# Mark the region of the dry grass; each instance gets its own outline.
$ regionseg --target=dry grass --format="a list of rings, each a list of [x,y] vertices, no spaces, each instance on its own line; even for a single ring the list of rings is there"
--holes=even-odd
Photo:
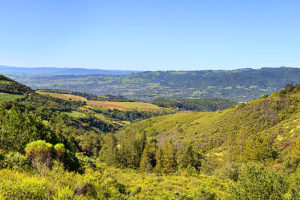
[[[106,107],[110,108],[114,108],[122,110],[134,110],[145,111],[154,110],[158,110],[163,109],[155,105],[149,103],[137,102],[117,102],[99,101],[87,101],[87,105],[98,106]]]
[[[68,94],[64,94],[50,93],[41,91],[37,91],[37,93],[43,95],[47,95],[57,98],[66,100],[77,101],[86,101],[86,98],[79,96]]]
[[[97,101],[87,100],[86,98],[79,96],[68,94],[64,94],[50,93],[42,91],[38,91],[36,92],[42,95],[48,95],[53,97],[62,99],[66,100],[77,101],[84,101],[88,104],[86,105],[94,106],[105,107],[113,109],[125,110],[129,110],[148,111],[159,110],[164,109],[150,103],[136,102],[119,102],[101,101]]]

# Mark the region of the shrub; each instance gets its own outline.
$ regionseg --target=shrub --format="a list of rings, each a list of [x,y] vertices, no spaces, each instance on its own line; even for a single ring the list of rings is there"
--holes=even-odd
[[[59,160],[63,161],[64,157],[65,159],[66,153],[66,149],[64,145],[65,144],[59,143],[55,145],[54,148],[54,149]]]
[[[28,160],[34,168],[38,170],[41,174],[44,174],[46,169],[51,167],[52,166],[53,158],[53,153],[54,155],[53,149],[53,145],[42,140],[37,140],[39,141],[30,142],[32,143],[27,144],[25,149],[27,158]]]
[[[279,200],[284,199],[284,195],[287,191],[287,183],[281,174],[271,169],[269,169],[261,165],[255,164],[248,164],[243,166],[237,182],[232,188],[231,192],[232,196],[231,199],[255,200],[266,199]]]

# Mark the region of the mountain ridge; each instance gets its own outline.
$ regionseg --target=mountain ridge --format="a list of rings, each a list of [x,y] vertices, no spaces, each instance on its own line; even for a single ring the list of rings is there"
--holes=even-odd
[[[34,75],[87,75],[98,74],[117,75],[133,73],[139,72],[140,71],[128,70],[118,70],[98,69],[77,68],[67,68],[47,67],[18,67],[12,66],[0,65],[0,72],[7,75],[8,74],[13,74]]]

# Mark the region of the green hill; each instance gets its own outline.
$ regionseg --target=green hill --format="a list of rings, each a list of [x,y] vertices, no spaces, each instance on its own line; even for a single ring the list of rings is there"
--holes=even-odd
[[[41,95],[35,92],[25,93],[20,99],[0,102],[0,199],[187,199],[205,199],[209,200],[226,199],[247,199],[251,200],[276,199],[299,199],[300,189],[300,118],[300,85],[288,84],[286,89],[269,97],[265,95],[258,99],[248,103],[241,103],[223,111],[178,113],[170,115],[166,112],[129,110],[125,111],[88,105],[77,96],[70,100],[64,97],[56,98],[50,95]],[[16,86],[3,94],[8,95],[17,89],[20,84],[12,82]],[[4,78],[5,84],[11,84],[10,80]]]
[[[17,94],[22,95],[26,93],[30,93],[34,91],[30,89],[30,88],[15,81],[2,75],[0,75],[0,92],[2,93]]]
[[[187,145],[192,144],[198,150],[205,154],[207,164],[215,163],[211,167],[214,169],[221,167],[227,162],[236,162],[243,163],[251,161],[260,161],[272,166],[276,165],[282,167],[293,157],[300,156],[295,154],[299,149],[300,121],[300,92],[295,92],[286,94],[283,92],[275,93],[269,97],[265,96],[249,103],[241,103],[229,109],[212,113],[210,112],[204,112],[180,113],[153,118],[137,123],[118,133],[119,137],[123,139],[126,135],[139,134],[146,134],[147,136],[156,140],[159,146],[170,140],[178,146],[178,150],[182,152]]]

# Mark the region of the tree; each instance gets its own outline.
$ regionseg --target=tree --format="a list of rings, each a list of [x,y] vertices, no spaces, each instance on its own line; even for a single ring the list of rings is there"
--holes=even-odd
[[[185,150],[181,161],[180,163],[181,167],[186,168],[189,166],[195,168],[197,170],[199,170],[199,168],[201,165],[201,159],[203,159],[203,156],[199,153],[195,151],[194,150],[192,146],[193,145],[188,145]]]
[[[170,142],[166,142],[163,147],[163,152],[161,160],[162,162],[162,172],[163,174],[167,174],[174,173],[177,169],[176,152],[177,151],[175,146],[174,145],[172,141],[168,141]]]
[[[154,164],[155,166],[155,143],[147,143],[145,147],[141,158],[140,169],[141,172],[151,172],[153,169]]]
[[[28,112],[27,110],[23,111],[19,107],[14,105],[10,110],[1,109],[0,126],[0,148],[5,150],[23,152],[26,145],[30,142],[38,140],[45,140],[49,142],[55,142],[56,138],[54,134],[47,128],[43,124],[41,119],[35,115]]]
[[[162,171],[163,166],[162,165],[162,158],[163,152],[161,148],[162,147],[159,147],[156,152],[155,158],[156,158],[155,172],[160,174]]]
[[[103,143],[102,147],[99,153],[99,157],[100,161],[104,162],[110,165],[112,165],[116,164],[117,158],[116,140],[115,135],[114,137],[113,133],[108,133],[108,134],[104,136]]]
[[[146,137],[145,133],[141,134],[129,134],[120,139],[120,149],[118,155],[118,159],[121,163],[123,165],[126,167],[135,168],[133,169],[138,169],[140,165],[143,152],[146,142]]]

